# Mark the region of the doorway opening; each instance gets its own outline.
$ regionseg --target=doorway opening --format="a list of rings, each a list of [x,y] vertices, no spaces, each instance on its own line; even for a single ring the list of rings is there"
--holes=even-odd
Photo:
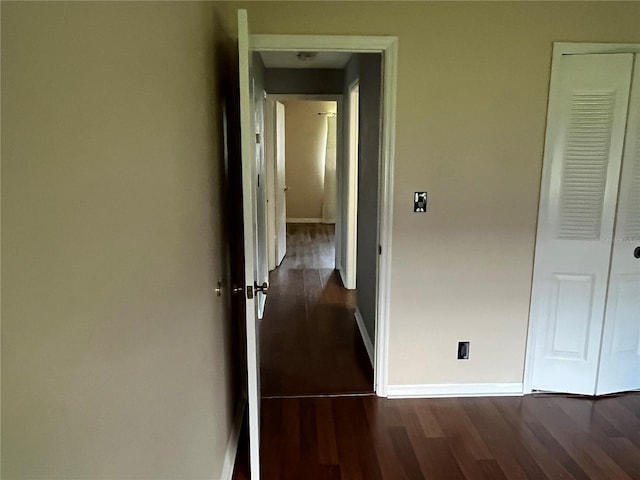
[[[365,171],[377,175],[377,188],[359,190],[373,195],[376,201],[369,201],[367,205],[376,205],[375,209],[364,209],[376,219],[372,235],[359,235],[374,243],[376,255],[375,270],[360,278],[370,280],[374,287],[361,289],[374,299],[371,344],[376,347],[371,349],[374,367],[374,392],[380,396],[386,396],[388,391],[388,366],[391,264],[393,201],[393,173],[395,134],[395,103],[396,99],[398,42],[396,37],[382,36],[273,35],[249,34],[247,11],[240,9],[238,13],[238,49],[240,145],[242,172],[242,198],[244,269],[243,288],[245,298],[247,407],[250,472],[252,477],[260,478],[260,373],[259,364],[260,306],[269,286],[260,282],[263,277],[260,258],[267,258],[266,244],[258,242],[258,222],[267,222],[258,203],[267,201],[258,186],[264,177],[264,164],[259,145],[264,133],[255,120],[263,104],[254,94],[266,91],[260,87],[260,75],[252,61],[255,54],[262,52],[293,52],[294,59],[298,53],[311,52],[376,54],[380,62],[381,78],[377,88],[373,88],[381,98],[379,102],[364,102],[364,84],[360,83],[360,104],[380,107],[380,123],[375,131],[379,137],[376,145],[378,162],[376,166]],[[312,92],[324,91],[325,82],[313,76],[304,85],[306,89],[313,86]],[[341,223],[337,221],[336,236],[342,236]],[[362,262],[362,249],[358,248],[358,263]],[[367,131],[360,129],[360,137]],[[367,231],[358,227],[359,232]]]
[[[269,271],[273,270],[283,262],[287,249],[287,224],[336,225],[338,204],[339,153],[338,110],[343,111],[341,95],[320,95],[268,94],[265,109],[266,176],[267,188],[267,243]],[[331,257],[321,261],[316,258],[315,263],[321,262],[324,268],[333,268],[340,264],[336,257],[336,245],[331,240]]]
[[[351,54],[341,55],[339,61],[344,67],[325,69],[311,68],[304,72],[277,68],[291,56],[279,57],[270,53],[254,60],[254,68],[260,70],[263,62],[266,95],[265,114],[265,141],[266,163],[269,276],[270,286],[260,330],[261,391],[262,397],[314,395],[373,394],[373,359],[371,341],[358,307],[357,280],[358,217],[359,103],[359,59]],[[309,73],[326,79],[326,84],[333,85],[333,92],[324,94],[295,93]],[[378,115],[373,115],[376,134],[369,139],[379,145],[379,91],[376,98]],[[374,276],[377,271],[377,252],[367,257],[372,264],[368,269]],[[378,191],[377,176],[364,179],[369,190]],[[369,158],[377,172],[380,152],[376,150]],[[290,93],[272,93],[268,90],[282,92],[280,85],[284,80]],[[379,76],[371,81],[381,84]],[[377,205],[372,211],[377,215]]]

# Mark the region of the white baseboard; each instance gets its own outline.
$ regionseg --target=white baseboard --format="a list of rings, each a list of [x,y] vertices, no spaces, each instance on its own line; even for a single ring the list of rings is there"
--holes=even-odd
[[[371,363],[372,367],[374,367],[374,352],[375,352],[373,344],[367,330],[366,329],[362,315],[357,306],[354,313],[357,325],[369,358]]]
[[[335,268],[337,269],[340,276],[340,278],[344,287],[346,284],[346,274],[344,271],[343,267],[340,265]]]
[[[285,223],[322,223],[322,218],[287,218]]]
[[[470,383],[468,384],[435,384],[413,385],[389,385],[387,392],[389,398],[431,398],[454,397],[475,397],[498,396],[523,396],[523,383]]]
[[[342,266],[336,266],[336,271],[337,269],[344,287],[348,290],[355,290],[355,286],[352,288],[348,285],[347,280],[346,272]]]
[[[239,441],[245,410],[246,403],[243,400],[238,408],[235,415],[231,433],[228,439],[220,480],[232,480]]]

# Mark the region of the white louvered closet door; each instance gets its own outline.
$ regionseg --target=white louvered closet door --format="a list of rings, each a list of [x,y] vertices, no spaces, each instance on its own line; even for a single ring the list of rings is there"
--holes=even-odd
[[[636,258],[636,250],[640,245],[640,61],[637,54],[629,106],[628,120],[619,190],[616,222],[612,253],[608,292],[596,394],[603,394],[640,389],[640,258]]]
[[[558,69],[554,69],[551,89],[535,258],[531,313],[535,337],[533,362],[532,389],[537,390],[595,395],[607,290],[613,231],[614,226],[634,54],[612,54],[608,55],[570,55],[562,57]]]

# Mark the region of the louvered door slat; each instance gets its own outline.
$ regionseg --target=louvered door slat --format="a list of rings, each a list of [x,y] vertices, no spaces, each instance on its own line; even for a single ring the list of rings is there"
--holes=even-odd
[[[574,91],[570,98],[570,108],[567,129],[560,196],[558,238],[563,239],[581,239],[590,240],[599,238],[606,180],[615,97],[613,89],[606,91]]]
[[[633,164],[631,171],[631,177],[629,183],[629,192],[628,209],[625,215],[624,224],[625,224],[624,237],[632,241],[637,242],[640,246],[640,126],[635,136],[635,149],[628,158]],[[640,105],[636,107],[640,110]],[[639,111],[636,115],[640,116]]]

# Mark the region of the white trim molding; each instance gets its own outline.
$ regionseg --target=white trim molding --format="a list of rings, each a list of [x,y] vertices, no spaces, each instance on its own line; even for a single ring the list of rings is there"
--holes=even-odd
[[[343,264],[346,275],[345,287],[349,289],[356,289],[357,267],[358,211],[358,193],[361,187],[358,182],[359,144],[359,104],[360,100],[359,87],[360,80],[359,75],[347,88],[347,111],[342,125],[344,140],[342,145],[343,151],[343,161],[339,168],[340,175],[339,188],[341,201],[339,207],[337,218],[341,227],[345,227],[345,232],[341,233],[343,245],[344,264]]]
[[[298,51],[301,49],[312,51],[335,51],[355,53],[384,53],[393,43],[397,43],[397,37],[393,36],[363,36],[341,35],[291,35],[269,34],[251,34],[251,49],[254,51]]]
[[[343,267],[341,265],[337,265],[336,268],[340,276],[340,278],[343,284],[343,286],[346,285],[346,274]]]
[[[587,43],[565,42],[554,42],[553,47],[553,55],[568,55],[591,54],[604,54],[631,53],[640,54],[640,43],[630,44],[632,43]]]
[[[287,218],[285,223],[321,223],[322,219],[320,218]]]
[[[386,37],[383,58],[384,69],[383,74],[382,134],[381,143],[381,156],[379,167],[380,188],[378,198],[379,219],[378,238],[380,249],[378,273],[376,325],[375,332],[375,347],[374,388],[377,395],[383,397],[388,396],[388,363],[390,308],[392,232],[393,224],[393,198],[395,147],[398,41],[396,37]]]
[[[469,383],[467,384],[435,384],[413,385],[388,385],[388,398],[439,398],[462,397],[480,397],[503,396],[523,396],[523,383]]]
[[[366,329],[363,317],[357,305],[354,312],[355,319],[362,339],[372,366],[374,368],[374,347],[368,332]]]
[[[232,480],[239,442],[239,439],[242,427],[246,404],[246,400],[243,400],[237,408],[232,427],[232,430],[229,436],[223,462],[222,471],[220,478],[222,480]]]

